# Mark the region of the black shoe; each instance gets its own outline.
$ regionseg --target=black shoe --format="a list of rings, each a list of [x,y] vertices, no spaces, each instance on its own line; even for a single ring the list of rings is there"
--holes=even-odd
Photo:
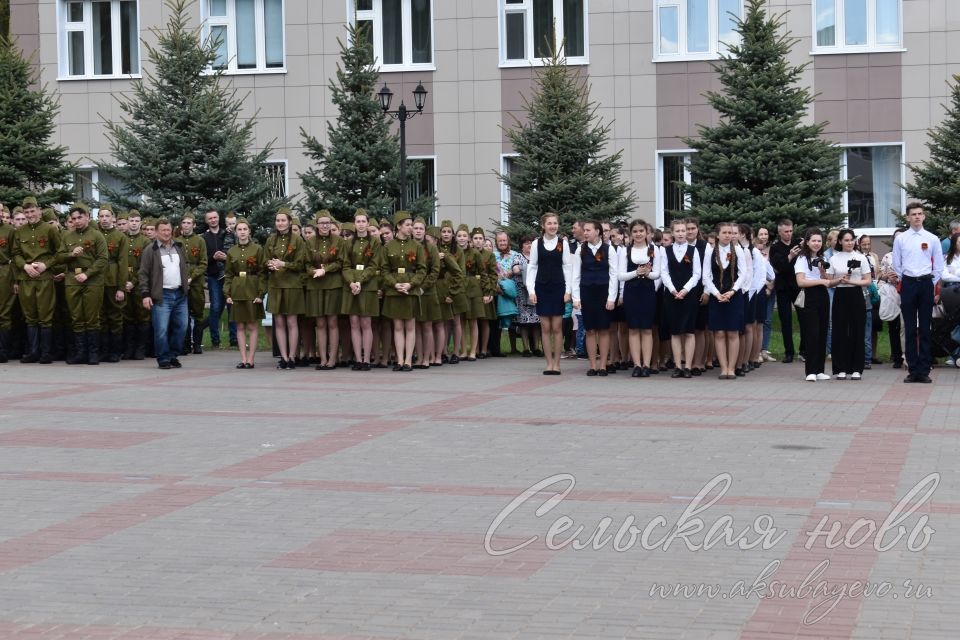
[[[285,360],[281,358],[277,363],[276,365],[276,369],[282,370],[286,370],[287,369],[287,365],[286,360]]]
[[[351,371],[360,371],[361,369],[361,364],[356,362],[351,366]]]
[[[683,369],[682,374],[683,378],[688,379],[692,378],[693,377],[691,369],[687,368]]]
[[[586,372],[586,376],[593,377],[597,376],[598,374],[597,370],[591,369],[590,369]]]
[[[680,378],[684,377],[684,374],[682,370],[676,367],[671,375],[671,378]]]
[[[417,365],[413,365],[413,369],[423,370],[428,369],[430,365],[419,363]]]
[[[480,353],[475,357],[478,359],[484,359],[488,358],[488,354],[484,353]]]
[[[296,364],[294,359],[289,359],[287,362],[287,366],[285,367],[289,370],[293,370],[296,369]]]
[[[906,376],[903,381],[905,383],[917,383],[918,381],[913,374],[909,374],[911,375]]]
[[[177,369],[182,368],[182,365],[178,358],[175,358],[171,359],[170,363],[172,367]]]
[[[794,355],[787,355],[783,358],[782,363],[787,364],[788,364],[792,363],[794,359]]]
[[[536,357],[543,357],[543,352],[539,349],[535,349],[532,354]],[[560,373],[558,372],[554,372],[558,374]]]
[[[631,377],[638,378],[642,376],[642,369],[639,367],[634,367],[632,373],[631,372]]]
[[[601,377],[605,377],[608,376],[608,369],[601,369],[597,371],[597,375]]]
[[[873,368],[872,367],[870,362],[865,362],[864,367],[865,370],[869,370]]]
[[[703,372],[700,368],[694,368],[690,370],[692,376],[696,376],[697,377],[701,376]]]
[[[653,368],[648,368],[648,370],[649,374],[654,375],[658,375],[662,372],[661,371],[658,367],[651,367]]]
[[[531,351],[526,350],[522,352],[521,357],[526,358],[534,357]]]
[[[240,362],[242,363],[238,363],[235,368],[238,369],[245,369],[246,367],[246,363]]]
[[[394,364],[391,371],[398,372],[402,370],[402,366],[399,364]]]
[[[746,376],[746,372],[745,368],[740,367],[742,368],[739,368],[735,369],[735,376],[738,377],[744,377]]]
[[[649,378],[652,372],[649,367],[642,367],[641,369],[640,376],[638,377],[644,378]]]
[[[245,366],[246,369],[251,369],[255,368],[255,365],[252,363],[247,363]]]
[[[611,364],[606,367],[605,370],[608,373],[615,373],[619,370],[616,364]]]
[[[414,368],[410,365],[403,365],[400,370],[403,372],[411,372]]]
[[[162,362],[158,363],[158,369],[168,370],[172,368],[172,365],[168,362]]]
[[[359,370],[366,372],[371,371],[371,364],[366,362],[362,363],[361,364],[361,369]]]
[[[927,384],[932,383],[932,379],[927,375],[918,375],[914,377],[915,382],[920,383],[925,383]]]
[[[229,346],[233,348],[238,348],[238,342],[233,340],[229,342]]]
[[[903,360],[897,360],[893,362],[892,367],[896,369],[902,369],[903,364]]]

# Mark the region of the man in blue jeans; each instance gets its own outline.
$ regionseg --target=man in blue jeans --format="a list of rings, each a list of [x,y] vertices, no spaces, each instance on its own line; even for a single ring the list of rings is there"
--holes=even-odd
[[[183,344],[188,320],[187,293],[189,285],[186,260],[182,245],[173,242],[172,224],[166,219],[160,219],[156,225],[156,239],[142,251],[139,275],[139,286],[143,299],[143,305],[151,314],[154,337],[154,351],[160,369],[180,368],[181,364],[178,359],[179,349]]]
[[[933,307],[935,303],[935,285],[939,281],[944,268],[944,257],[939,239],[924,229],[925,211],[922,204],[914,202],[907,206],[905,219],[911,228],[896,236],[893,247],[892,266],[901,282],[901,308],[905,338],[905,356],[909,372],[904,383],[931,383],[929,375],[932,365],[931,324]]]

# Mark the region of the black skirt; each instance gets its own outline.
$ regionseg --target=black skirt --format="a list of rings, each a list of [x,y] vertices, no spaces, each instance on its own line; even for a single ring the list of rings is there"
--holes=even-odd
[[[664,310],[665,318],[671,336],[677,336],[695,333],[697,326],[698,314],[700,309],[699,298],[695,290],[690,292],[681,300],[675,299],[669,290],[664,290],[664,296],[665,306]]]
[[[564,301],[565,291],[565,284],[562,280],[558,282],[540,283],[535,283],[535,294],[537,298],[536,311],[538,316],[542,317],[559,316],[563,316],[565,305]]]
[[[606,309],[608,289],[606,285],[589,285],[582,286],[580,291],[581,299],[581,310],[583,323],[586,330],[605,330],[609,328],[611,321],[611,312]]]
[[[729,301],[725,303],[720,302],[712,295],[708,303],[709,315],[709,321],[708,326],[711,331],[742,331],[744,324],[744,305],[742,292],[737,291]]]
[[[646,330],[652,329],[656,317],[657,295],[654,282],[646,278],[633,281],[628,281],[624,288],[624,299],[623,308],[628,328]]]

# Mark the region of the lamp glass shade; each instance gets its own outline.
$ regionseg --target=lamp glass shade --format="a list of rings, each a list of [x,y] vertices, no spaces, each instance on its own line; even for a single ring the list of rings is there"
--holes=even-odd
[[[380,102],[381,106],[384,111],[388,111],[390,107],[393,95],[393,93],[385,83],[381,89],[377,94],[377,96]]]
[[[418,85],[414,91],[415,105],[418,111],[422,111],[424,107],[425,101],[427,94],[427,90],[423,87],[422,83],[418,83]]]

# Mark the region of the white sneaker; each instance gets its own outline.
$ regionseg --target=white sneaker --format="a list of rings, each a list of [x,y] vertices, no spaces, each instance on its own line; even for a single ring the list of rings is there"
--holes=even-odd
[[[945,366],[957,366],[955,361],[954,358],[950,357],[945,362]]]
[[[822,381],[831,379],[830,378],[830,376],[824,373],[821,373],[816,375],[817,380]]]
[[[800,362],[806,362],[805,356],[803,355],[799,355],[798,357]]]
[[[808,381],[816,382],[817,380],[817,375],[813,374],[809,374],[811,375],[806,376],[805,380]]]
[[[769,351],[765,350],[761,352],[761,357],[764,362],[777,362],[777,360]]]
[[[835,379],[840,380],[845,380],[846,378],[846,373],[838,373],[837,375],[836,373]]]
[[[860,372],[855,372],[851,374],[851,379],[854,380],[861,380],[862,376]]]

